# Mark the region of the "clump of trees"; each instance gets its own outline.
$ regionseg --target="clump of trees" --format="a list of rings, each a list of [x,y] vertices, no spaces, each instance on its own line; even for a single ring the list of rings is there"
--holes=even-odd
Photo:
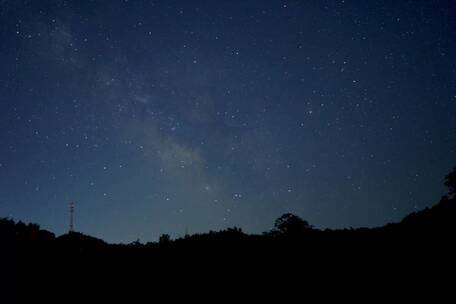
[[[171,238],[169,234],[162,234],[159,238],[159,244],[167,244],[171,242]]]
[[[291,213],[286,213],[281,216],[275,220],[274,227],[269,234],[277,236],[281,235],[286,236],[296,236],[300,235],[314,228],[307,221],[302,219],[298,216]]]
[[[30,223],[26,224],[20,221],[16,223],[14,220],[7,218],[0,218],[0,240],[5,243],[6,242],[42,242],[51,241],[55,238],[54,234],[46,230],[42,230],[38,224]]]
[[[449,189],[449,195],[452,196],[456,194],[456,168],[454,168],[445,178],[445,180],[444,185],[448,187]]]

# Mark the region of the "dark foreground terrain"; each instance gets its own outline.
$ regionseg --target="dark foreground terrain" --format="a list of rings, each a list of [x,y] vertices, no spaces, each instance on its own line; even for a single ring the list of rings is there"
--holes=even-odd
[[[400,222],[370,229],[319,230],[313,228],[305,221],[291,214],[285,214],[276,221],[274,230],[260,235],[247,234],[236,228],[196,235],[189,235],[172,241],[166,234],[157,242],[142,244],[138,242],[124,245],[106,243],[102,240],[76,232],[69,233],[58,237],[34,224],[25,224],[8,219],[0,220],[1,269],[2,293],[4,298],[10,298],[9,303],[28,298],[55,300],[56,294],[60,294],[58,302],[66,302],[65,297],[72,299],[94,291],[104,299],[115,299],[119,293],[134,295],[144,293],[172,296],[186,296],[184,290],[203,293],[216,290],[229,295],[244,289],[261,294],[284,287],[294,292],[312,292],[314,286],[332,291],[334,286],[348,286],[361,292],[365,287],[376,289],[381,294],[389,291],[381,289],[384,283],[393,289],[417,291],[439,285],[440,290],[451,290],[454,284],[455,236],[456,202],[454,181],[456,170],[447,176],[446,183],[451,192],[432,207],[409,215]]]

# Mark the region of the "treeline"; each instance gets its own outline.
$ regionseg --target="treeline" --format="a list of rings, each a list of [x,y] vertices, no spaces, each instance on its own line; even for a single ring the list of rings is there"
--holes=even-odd
[[[445,184],[449,189],[448,195],[443,196],[437,204],[430,208],[411,213],[398,223],[389,224],[376,228],[366,228],[333,230],[329,229],[321,230],[315,228],[306,221],[291,213],[284,214],[275,221],[273,229],[260,235],[245,234],[241,228],[234,227],[219,231],[210,231],[206,233],[189,235],[173,240],[166,233],[160,236],[158,242],[151,242],[143,244],[138,240],[129,244],[109,244],[99,239],[77,232],[71,232],[55,238],[54,233],[41,229],[38,224],[18,222],[8,218],[0,218],[0,242],[4,248],[28,245],[36,247],[50,246],[54,249],[58,246],[73,249],[77,248],[80,253],[93,248],[111,247],[115,249],[136,248],[155,248],[187,245],[193,243],[209,242],[214,243],[225,242],[229,244],[240,242],[270,241],[279,239],[284,240],[301,241],[305,240],[309,241],[313,238],[323,238],[366,236],[373,238],[379,235],[391,237],[391,233],[397,236],[406,233],[410,236],[416,234],[422,236],[433,233],[441,235],[452,232],[456,216],[456,168],[445,177]]]
[[[410,214],[400,222],[376,228],[325,230],[316,229],[306,221],[293,214],[284,214],[275,221],[273,229],[259,235],[245,233],[239,228],[230,228],[220,231],[189,235],[174,240],[167,234],[160,236],[159,241],[143,244],[138,241],[127,244],[109,244],[99,239],[76,232],[68,233],[58,237],[34,224],[26,224],[8,219],[0,219],[0,288],[5,292],[3,298],[5,304],[40,299],[47,303],[50,298],[60,303],[70,296],[84,295],[82,301],[86,302],[94,292],[107,301],[117,301],[117,293],[122,290],[134,295],[139,291],[151,291],[155,294],[161,294],[165,288],[179,294],[187,286],[192,286],[193,291],[206,292],[212,288],[218,288],[223,293],[240,292],[244,286],[261,285],[260,293],[265,291],[267,286],[275,290],[280,286],[286,290],[293,286],[298,289],[314,285],[325,290],[343,284],[349,288],[370,285],[373,279],[381,286],[385,277],[397,287],[412,281],[414,288],[424,281],[428,287],[433,281],[441,283],[441,279],[453,275],[455,251],[454,247],[456,210],[456,168],[445,178],[445,184],[451,190],[435,206]],[[14,300],[8,302],[8,296],[12,296]]]

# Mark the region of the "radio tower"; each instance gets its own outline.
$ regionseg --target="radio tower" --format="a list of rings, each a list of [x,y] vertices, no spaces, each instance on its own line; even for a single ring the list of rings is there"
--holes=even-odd
[[[69,232],[74,232],[74,223],[73,219],[74,215],[74,202],[71,202],[69,205],[70,213],[70,217]]]

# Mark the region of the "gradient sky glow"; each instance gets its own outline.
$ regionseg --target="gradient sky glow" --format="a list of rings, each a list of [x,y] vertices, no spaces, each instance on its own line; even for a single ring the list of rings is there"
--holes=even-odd
[[[442,179],[456,163],[456,1],[404,1],[189,1],[34,1],[0,0],[0,216],[35,223],[60,235],[68,229],[68,203],[76,202],[75,229],[111,242],[152,241],[164,232],[174,236],[236,226],[253,233],[269,230],[275,218],[286,212],[295,213],[319,228],[375,226],[399,220],[409,212],[434,204],[444,192]]]

